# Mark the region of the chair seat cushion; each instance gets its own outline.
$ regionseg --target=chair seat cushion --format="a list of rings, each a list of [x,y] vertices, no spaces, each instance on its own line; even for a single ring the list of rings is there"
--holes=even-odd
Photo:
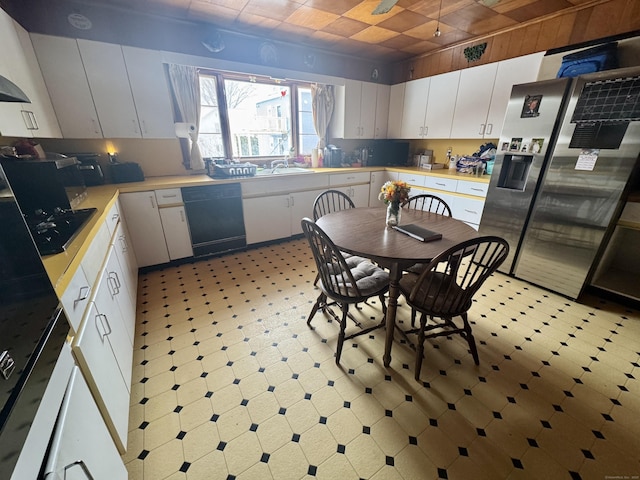
[[[386,271],[375,265],[369,261],[364,261],[359,263],[354,267],[350,269],[361,296],[370,296],[385,290],[388,286],[389,282],[389,275]],[[340,275],[334,277],[338,282],[338,286],[341,294],[351,297],[357,297],[358,293],[350,283],[344,283]]]
[[[471,300],[459,305],[460,299],[464,294],[464,290],[455,282],[455,278],[451,275],[440,272],[433,272],[428,274],[429,278],[422,282],[420,289],[412,301],[410,298],[412,290],[420,275],[410,273],[404,274],[399,283],[400,289],[410,305],[420,311],[425,311],[436,316],[440,314],[445,315],[456,315],[469,309],[471,305]]]

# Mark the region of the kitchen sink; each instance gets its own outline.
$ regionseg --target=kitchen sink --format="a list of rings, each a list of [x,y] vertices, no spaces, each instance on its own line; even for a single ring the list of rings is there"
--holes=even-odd
[[[314,171],[306,168],[298,167],[280,167],[276,168],[268,168],[258,169],[256,173],[257,176],[275,176],[293,174],[307,174],[314,173]]]

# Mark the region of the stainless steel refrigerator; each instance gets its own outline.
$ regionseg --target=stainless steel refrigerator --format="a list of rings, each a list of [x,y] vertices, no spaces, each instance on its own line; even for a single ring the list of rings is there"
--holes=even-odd
[[[638,168],[640,148],[640,68],[630,68],[513,86],[479,230],[482,235],[497,235],[507,239],[511,248],[509,256],[500,270],[574,299],[578,297],[588,282],[597,259],[622,207],[634,170]]]

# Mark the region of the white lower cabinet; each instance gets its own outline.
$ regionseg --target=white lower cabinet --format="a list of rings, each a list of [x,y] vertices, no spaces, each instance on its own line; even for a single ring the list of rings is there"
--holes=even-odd
[[[133,346],[126,323],[123,319],[118,296],[114,289],[116,285],[114,278],[110,273],[119,270],[117,259],[111,248],[103,272],[96,285],[93,299],[72,345],[74,355],[93,392],[103,418],[120,453],[125,453],[127,442],[130,390],[133,352]]]
[[[370,184],[364,185],[357,185],[342,187],[335,187],[335,189],[341,191],[347,195],[353,202],[356,208],[361,207],[367,207],[369,204],[370,188]]]
[[[343,192],[350,197],[356,207],[365,207],[369,205],[370,185],[371,178],[369,172],[352,172],[348,173],[339,173],[329,175],[329,187]]]
[[[137,192],[120,194],[120,201],[126,222],[130,229],[131,239],[139,267],[167,263],[170,259],[163,228],[154,191]]]
[[[253,244],[283,238],[290,236],[291,228],[291,215],[289,207],[290,199],[289,195],[276,195],[272,196],[243,199],[243,211],[245,226],[247,244]]]
[[[247,240],[247,244],[252,244],[289,237],[293,235],[302,233],[301,224],[301,219],[305,217],[313,218],[313,203],[316,197],[327,189],[321,189],[287,194],[243,199],[243,210]]]
[[[173,206],[171,207],[164,207],[159,209],[165,239],[170,259],[174,260],[193,256],[193,249],[184,206]]]
[[[123,462],[103,422],[90,391],[79,369],[75,367],[72,373],[58,419],[50,450],[51,454],[44,470],[44,480],[68,479],[125,480],[129,477]]]

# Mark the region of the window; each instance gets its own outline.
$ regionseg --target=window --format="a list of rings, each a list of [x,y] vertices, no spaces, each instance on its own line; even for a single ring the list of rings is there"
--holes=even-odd
[[[201,104],[200,129],[198,144],[204,157],[225,157],[225,152],[220,117],[221,119],[220,110],[218,105],[217,80],[215,76],[201,76],[200,77]]]
[[[307,87],[298,87],[298,139],[299,153],[303,155],[311,155],[312,149],[317,146],[319,138],[316,133],[312,113],[311,89]]]
[[[288,155],[310,155],[318,140],[313,124],[311,106],[311,89],[304,84],[278,82],[271,79],[258,79],[252,76],[244,78],[211,72],[200,75],[201,95],[201,113],[199,143],[203,157],[209,157],[245,159],[258,159],[266,157],[282,157]]]

